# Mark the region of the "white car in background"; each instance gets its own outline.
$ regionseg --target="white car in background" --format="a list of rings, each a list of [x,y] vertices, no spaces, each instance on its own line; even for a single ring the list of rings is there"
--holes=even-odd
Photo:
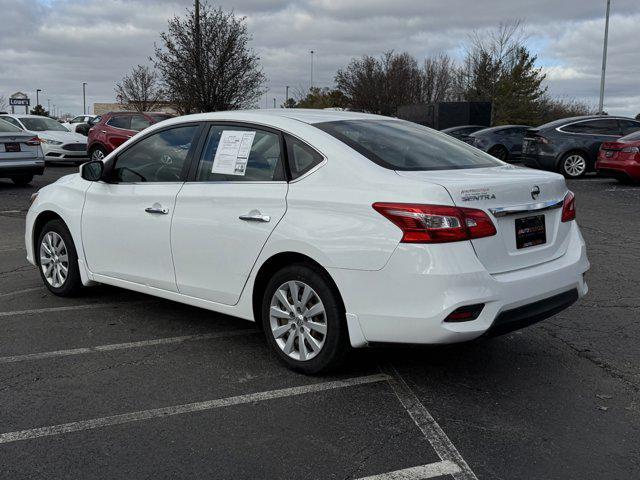
[[[67,122],[61,124],[71,132],[77,132],[77,127],[81,125],[88,124],[92,120],[98,116],[95,115],[79,115]]]
[[[583,274],[589,269],[585,244],[575,219],[575,200],[561,175],[508,165],[443,133],[397,119],[361,113],[284,109],[208,113],[179,117],[154,124],[102,159],[84,164],[79,173],[64,177],[35,194],[26,219],[26,258],[37,267],[47,288],[56,295],[70,295],[97,281],[260,322],[273,351],[291,367],[307,373],[316,373],[339,363],[349,346],[362,347],[380,342],[434,344],[458,342],[509,332],[558,313],[588,292]]]
[[[24,130],[35,132],[39,137],[46,161],[53,162],[69,162],[82,163],[88,161],[87,146],[87,138],[80,134],[71,132],[57,121],[51,118],[37,115],[3,114],[0,118]]]

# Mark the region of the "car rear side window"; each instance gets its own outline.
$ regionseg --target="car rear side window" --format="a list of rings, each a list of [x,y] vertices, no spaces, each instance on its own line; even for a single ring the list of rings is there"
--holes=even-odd
[[[21,133],[24,131],[23,130],[10,123],[6,121],[5,122],[6,118],[0,118],[0,132],[5,133]]]
[[[287,146],[288,160],[292,180],[295,179],[303,175],[308,172],[323,161],[323,156],[306,144],[296,138],[289,135],[285,135],[285,141]]]
[[[628,135],[634,132],[639,131],[640,131],[640,122],[636,122],[631,120],[619,120],[620,126],[622,130],[623,135]]]
[[[117,156],[113,172],[114,180],[118,182],[175,182],[182,181],[184,176],[185,163],[199,125],[187,125],[160,131],[150,135],[136,143]]]
[[[131,115],[118,115],[114,116],[107,121],[107,125],[116,128],[126,129],[130,129]]]
[[[151,125],[151,121],[142,115],[133,115],[131,118],[131,124],[130,128],[135,131],[139,131],[143,130]]]
[[[620,135],[620,130],[616,119],[596,119],[594,120],[589,120],[567,125],[561,128],[561,130],[571,133],[579,133],[597,135]]]
[[[465,169],[501,166],[502,162],[479,150],[458,141],[447,135],[410,122],[395,120],[347,120],[315,124],[314,126],[333,136],[373,162],[385,168],[405,171]]]
[[[224,181],[228,182],[245,181],[280,181],[285,180],[280,138],[279,134],[251,127],[231,125],[214,125],[210,128],[201,157],[196,176],[196,181]],[[245,137],[247,142],[251,142],[247,157],[243,152],[243,148],[233,150],[233,146],[228,144],[224,150],[217,151],[221,148],[220,142],[224,138],[226,142],[234,136]],[[229,165],[233,164],[241,166],[238,168],[232,168],[233,173],[224,173],[223,162]],[[217,163],[213,164],[217,157]]]

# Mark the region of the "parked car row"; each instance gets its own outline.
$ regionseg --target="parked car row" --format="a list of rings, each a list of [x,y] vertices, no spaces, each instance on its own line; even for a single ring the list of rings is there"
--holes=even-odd
[[[623,117],[601,116],[581,116],[557,120],[537,127],[532,127],[521,125],[509,125],[480,129],[473,125],[454,127],[443,131],[484,151],[503,161],[522,160],[525,166],[558,172],[569,178],[579,178],[592,171],[623,180],[640,180],[640,157],[635,132],[640,131],[640,121]]]

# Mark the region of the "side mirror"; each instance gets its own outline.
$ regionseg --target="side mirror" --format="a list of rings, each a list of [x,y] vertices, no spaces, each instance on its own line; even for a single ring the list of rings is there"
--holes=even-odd
[[[85,163],[80,166],[80,174],[82,178],[88,181],[99,181],[102,176],[104,168],[104,164],[101,160],[96,160]]]

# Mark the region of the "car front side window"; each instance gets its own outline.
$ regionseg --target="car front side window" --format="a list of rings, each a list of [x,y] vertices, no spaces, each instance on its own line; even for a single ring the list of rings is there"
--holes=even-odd
[[[150,135],[139,141],[117,156],[113,170],[112,177],[115,182],[174,182],[183,181],[186,162],[199,126],[194,124],[171,128]]]
[[[231,126],[213,125],[210,129],[200,160],[196,176],[196,181],[225,181],[229,182],[244,181],[281,181],[285,179],[280,139],[281,135],[256,128],[245,126]],[[234,137],[238,138],[240,142],[246,142],[245,147],[239,144],[235,150],[233,145]],[[224,166],[232,163],[241,167],[225,170]]]

